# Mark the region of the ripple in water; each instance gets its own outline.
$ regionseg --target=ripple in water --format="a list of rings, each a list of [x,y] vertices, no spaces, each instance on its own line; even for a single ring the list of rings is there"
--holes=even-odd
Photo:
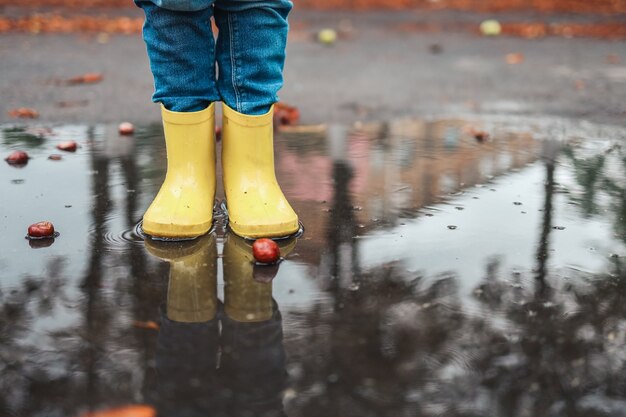
[[[103,236],[103,240],[105,243],[108,250],[119,252],[126,250],[129,245],[138,244],[143,243],[144,237],[140,228],[141,222],[135,226],[129,229],[122,230],[120,233],[115,233],[107,231]]]

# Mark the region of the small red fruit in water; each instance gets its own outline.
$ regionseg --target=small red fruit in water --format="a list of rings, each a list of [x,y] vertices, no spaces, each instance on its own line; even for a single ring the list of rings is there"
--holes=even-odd
[[[29,158],[28,154],[26,152],[22,151],[14,151],[5,159],[9,164],[14,165],[23,165],[27,163]]]
[[[252,246],[253,256],[258,262],[271,264],[277,262],[280,257],[280,250],[278,245],[273,240],[266,238],[262,238],[255,241]]]
[[[47,221],[43,221],[30,225],[28,228],[28,236],[31,237],[41,238],[44,237],[53,237],[55,233],[54,227],[52,223]]]
[[[134,132],[134,127],[132,123],[127,122],[123,122],[118,126],[118,130],[120,135],[132,135]]]
[[[64,151],[71,152],[75,152],[77,148],[77,143],[74,141],[68,141],[60,143],[57,145],[57,149]]]

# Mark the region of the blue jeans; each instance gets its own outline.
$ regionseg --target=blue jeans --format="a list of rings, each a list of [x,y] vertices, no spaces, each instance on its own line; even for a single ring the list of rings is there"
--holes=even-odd
[[[143,30],[155,86],[153,101],[162,103],[169,111],[186,112],[203,110],[212,102],[221,100],[233,109],[243,114],[254,115],[265,114],[278,99],[277,94],[283,83],[282,75],[288,30],[287,16],[293,5],[290,0],[135,0],[136,4],[144,10],[146,17]],[[218,40],[214,39],[210,21],[213,16],[219,31]]]

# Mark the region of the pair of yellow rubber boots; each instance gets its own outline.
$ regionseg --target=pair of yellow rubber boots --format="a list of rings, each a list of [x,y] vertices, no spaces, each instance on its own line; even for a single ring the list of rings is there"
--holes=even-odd
[[[166,143],[167,161],[167,174],[159,192],[143,217],[143,229],[150,236],[160,238],[191,238],[203,235],[211,229],[216,185],[216,158],[214,102],[207,109],[196,112],[173,112],[162,107],[162,116]],[[222,153],[223,181],[228,211],[229,226],[235,234],[248,238],[271,237],[284,237],[296,233],[299,228],[298,218],[282,192],[275,177],[273,142],[273,107],[268,113],[258,116],[250,116],[239,113],[223,104]]]

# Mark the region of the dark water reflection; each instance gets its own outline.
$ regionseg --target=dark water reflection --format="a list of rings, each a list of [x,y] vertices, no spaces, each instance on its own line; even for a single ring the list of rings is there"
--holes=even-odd
[[[3,155],[14,149],[27,149],[33,158],[22,169],[0,163],[0,275],[0,416],[79,416],[85,411],[137,403],[151,404],[163,416],[626,416],[626,166],[624,129],[555,120],[401,120],[353,127],[331,126],[322,133],[283,132],[276,139],[278,176],[307,229],[300,239],[280,243],[286,260],[273,271],[252,266],[249,243],[228,233],[220,216],[214,234],[183,244],[143,243],[134,228],[159,186],[166,164],[159,125],[142,128],[133,138],[118,136],[114,126],[3,127],[0,146]],[[31,248],[23,236],[30,222],[51,219],[62,235],[49,247]],[[59,161],[47,160],[57,141],[76,139],[82,148]],[[477,142],[470,129],[481,126],[493,135],[490,141]]]

